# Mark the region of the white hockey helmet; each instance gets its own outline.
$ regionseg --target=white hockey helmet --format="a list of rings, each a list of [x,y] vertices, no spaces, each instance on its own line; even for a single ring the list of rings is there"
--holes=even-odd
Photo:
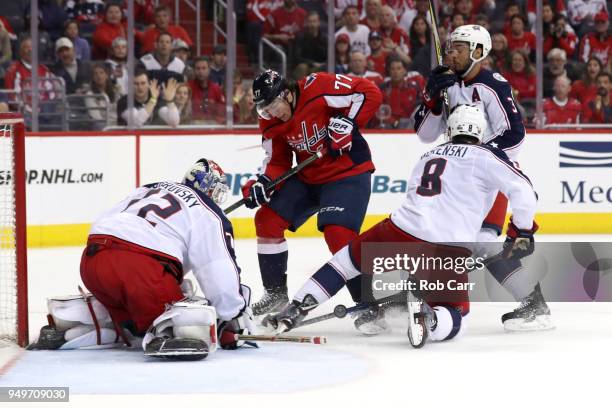
[[[229,187],[227,184],[227,177],[225,173],[217,163],[212,160],[201,158],[187,171],[181,183],[200,191],[212,198],[215,203],[220,204],[225,201]]]
[[[486,120],[484,114],[481,109],[473,105],[457,105],[451,113],[448,119],[448,139],[451,140],[456,136],[469,136],[474,138],[481,142],[483,138],[486,126]]]
[[[487,57],[492,48],[492,41],[489,32],[483,27],[479,25],[465,25],[457,27],[450,35],[449,40],[449,45],[455,42],[465,42],[469,44],[470,56],[472,63],[463,75],[465,75],[471,70],[475,63],[482,61]],[[478,58],[474,58],[474,53],[478,46],[482,46],[482,55]]]

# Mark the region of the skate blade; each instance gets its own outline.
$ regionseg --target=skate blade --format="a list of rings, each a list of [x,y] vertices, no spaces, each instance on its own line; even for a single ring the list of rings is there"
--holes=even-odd
[[[144,352],[145,356],[150,357],[172,360],[191,361],[195,361],[205,359],[208,355],[208,351],[188,349],[182,349],[184,350],[160,351],[156,351]]]
[[[526,321],[523,319],[512,319],[506,320],[503,324],[505,330],[511,332],[518,332],[541,331],[554,330],[556,327],[550,315],[541,315],[536,317],[533,321]]]

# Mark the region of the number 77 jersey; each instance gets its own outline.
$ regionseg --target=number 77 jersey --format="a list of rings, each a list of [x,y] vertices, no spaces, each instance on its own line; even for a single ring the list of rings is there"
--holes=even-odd
[[[393,223],[406,232],[420,239],[430,242],[474,242],[484,219],[494,201],[498,191],[503,192],[508,198],[513,211],[513,221],[519,229],[531,229],[536,208],[536,195],[528,178],[511,162],[502,150],[485,145],[445,143],[423,154],[414,169],[409,179],[407,196],[400,208],[394,211],[391,216]]]
[[[382,101],[382,95],[378,87],[367,79],[323,72],[317,72],[297,82],[297,86],[292,91],[297,99],[292,117],[286,122],[276,118],[268,119],[260,119],[259,123],[263,138],[263,145],[266,155],[263,166],[263,173],[272,179],[279,177],[292,166],[294,153],[299,163],[318,151],[325,151],[328,145],[327,128],[330,118],[339,115],[347,116],[357,124],[352,136],[353,140],[351,151],[335,159],[327,155],[300,171],[297,176],[303,181],[310,184],[322,184],[358,174],[375,171],[368,144],[358,130],[365,127],[378,109]]]

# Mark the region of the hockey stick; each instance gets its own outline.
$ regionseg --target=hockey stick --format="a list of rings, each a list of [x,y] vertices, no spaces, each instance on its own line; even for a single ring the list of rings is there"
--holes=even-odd
[[[339,305],[335,306],[333,312],[316,317],[301,322],[295,327],[300,327],[317,323],[335,318],[343,318],[358,311],[367,310],[372,307],[382,307],[397,301],[403,301],[402,293],[383,298],[376,302],[359,304],[348,308],[343,305]]]
[[[431,31],[435,48],[438,65],[443,65],[442,47],[438,31],[438,20],[436,11],[434,5],[434,0],[429,0],[429,8],[431,19],[432,27]],[[442,92],[443,104],[443,108],[446,118],[450,117],[449,116],[450,108],[450,104],[447,90],[445,88]]]
[[[286,180],[300,171],[305,167],[309,165],[323,156],[322,152],[319,151],[306,159],[273,181],[265,188],[269,191],[271,190],[279,184]],[[240,207],[246,202],[244,198],[227,207],[224,211],[225,214],[228,214]]]
[[[325,336],[294,336],[272,335],[244,335],[236,334],[235,337],[236,341],[258,341],[281,342],[307,343],[316,344],[326,344],[327,340]]]

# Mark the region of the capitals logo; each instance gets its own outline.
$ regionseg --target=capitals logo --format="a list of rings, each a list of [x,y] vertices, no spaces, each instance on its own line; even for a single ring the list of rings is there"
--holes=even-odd
[[[323,149],[323,144],[319,144],[319,141],[323,139],[327,136],[327,130],[325,126],[319,129],[315,122],[312,126],[312,134],[309,135],[306,121],[301,121],[301,134],[293,135],[287,137],[288,142],[295,151],[306,151],[311,153],[315,153]]]

